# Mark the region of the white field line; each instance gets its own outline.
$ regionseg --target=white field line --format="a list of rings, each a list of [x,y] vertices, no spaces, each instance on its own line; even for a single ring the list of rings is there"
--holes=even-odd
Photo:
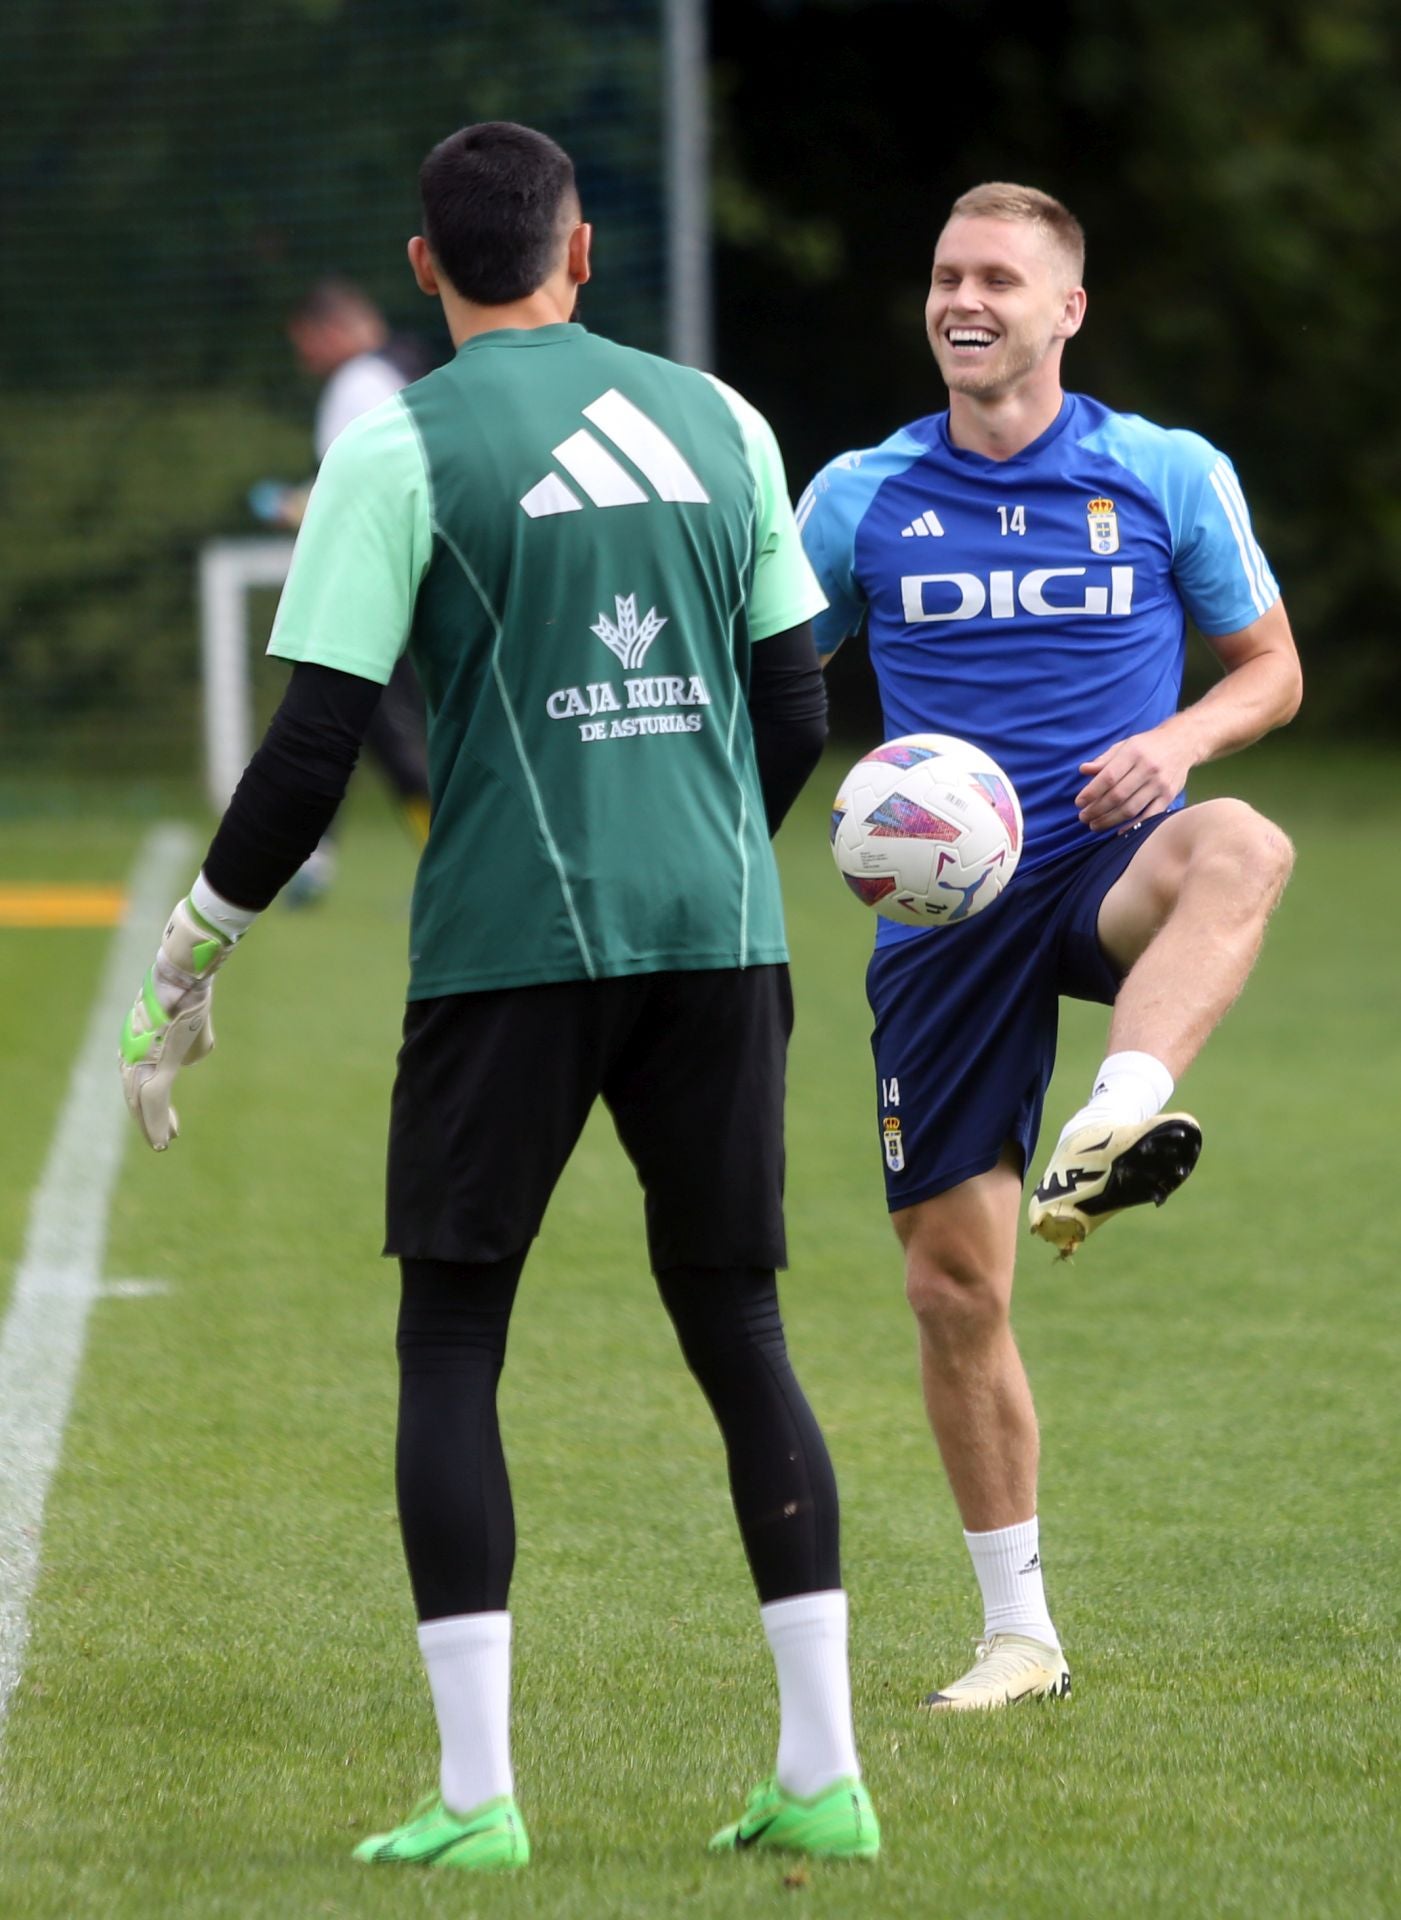
[[[100,1294],[110,1201],[131,1123],[122,1100],[116,1062],[120,1028],[154,952],[172,902],[191,877],[196,842],[183,827],[161,826],[142,845],[130,880],[127,914],[113,938],[102,982],[72,1074],[43,1173],[33,1197],[24,1249],[0,1337],[0,1736],[21,1672],[29,1631],[29,1608],[39,1573],[41,1532],[47,1492],[57,1466],[81,1358],[90,1306]]]

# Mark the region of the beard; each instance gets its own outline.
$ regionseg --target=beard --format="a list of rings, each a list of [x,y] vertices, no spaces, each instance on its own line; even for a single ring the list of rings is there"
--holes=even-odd
[[[950,391],[981,399],[997,399],[1012,391],[1043,362],[1052,344],[1051,337],[1040,339],[1021,334],[1004,334],[993,348],[986,350],[986,363],[946,359],[943,340],[937,337],[930,342],[941,374]]]

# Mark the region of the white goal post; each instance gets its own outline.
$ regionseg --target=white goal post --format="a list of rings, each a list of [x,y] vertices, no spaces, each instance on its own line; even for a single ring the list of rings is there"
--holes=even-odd
[[[206,786],[215,812],[224,810],[253,751],[254,708],[249,657],[249,593],[256,589],[281,588],[289,569],[294,543],[290,536],[218,539],[200,549],[198,568]]]

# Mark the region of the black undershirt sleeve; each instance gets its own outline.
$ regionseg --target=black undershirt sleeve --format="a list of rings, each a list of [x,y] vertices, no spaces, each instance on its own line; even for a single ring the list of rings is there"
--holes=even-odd
[[[751,649],[748,703],[769,833],[772,838],[820,758],[827,734],[826,688],[810,622],[804,623],[755,643]]]
[[[255,911],[266,907],[318,844],[344,796],[365,733],[384,689],[377,683],[330,667],[298,662],[266,734],[240,780],[206,856],[202,869],[210,887],[232,904]]]

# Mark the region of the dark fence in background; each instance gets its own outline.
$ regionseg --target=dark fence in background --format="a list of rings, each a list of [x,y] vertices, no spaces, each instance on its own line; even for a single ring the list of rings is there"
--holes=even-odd
[[[600,228],[586,320],[630,344],[662,350],[666,321],[661,0],[258,0],[8,0],[0,19],[0,778],[26,769],[193,770],[199,758],[195,556],[210,537],[255,532],[246,492],[260,477],[308,475],[316,385],[298,374],[284,329],[287,312],[312,281],[332,273],[357,281],[435,359],[449,350],[437,309],[413,288],[403,249],[417,226],[416,167],[433,142],[467,121],[510,117],[541,126],[575,154],[587,207]]]

